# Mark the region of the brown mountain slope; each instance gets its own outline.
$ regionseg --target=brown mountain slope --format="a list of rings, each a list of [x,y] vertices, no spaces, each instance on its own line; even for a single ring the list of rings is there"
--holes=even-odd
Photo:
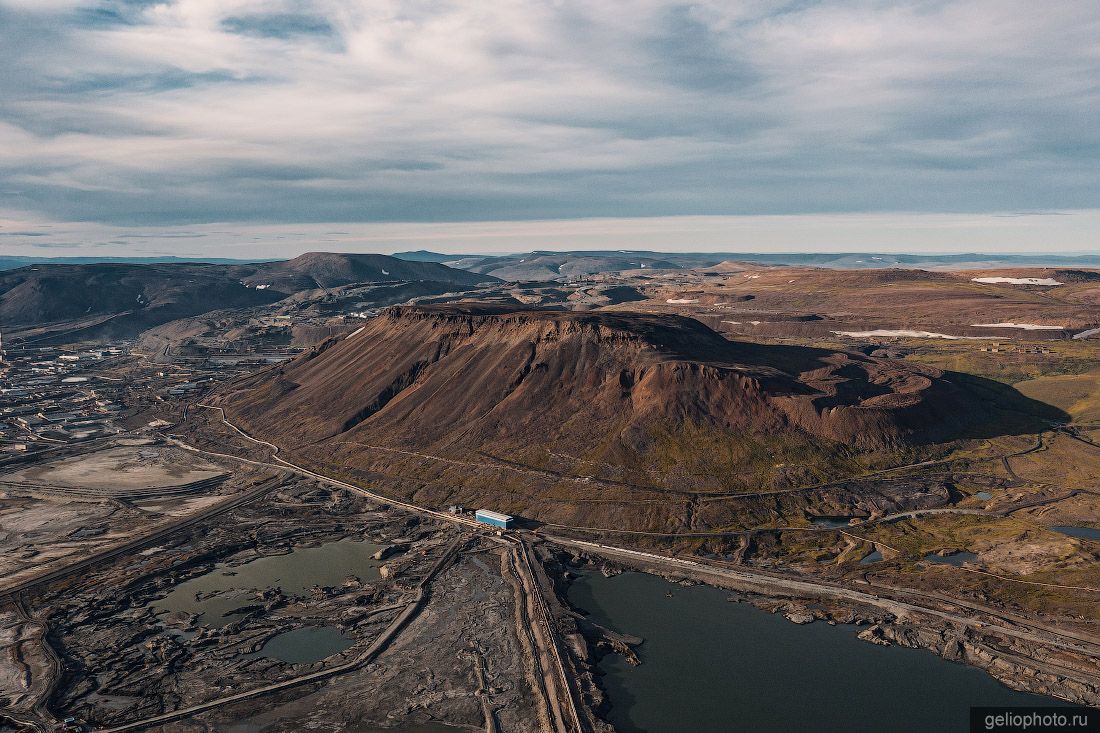
[[[538,455],[561,452],[616,470],[706,462],[715,446],[722,455],[719,484],[742,485],[741,469],[758,471],[810,451],[817,455],[892,448],[908,443],[945,439],[991,418],[990,398],[1004,401],[1004,388],[990,387],[981,395],[960,376],[854,353],[731,342],[694,320],[675,316],[601,312],[583,314],[458,305],[392,308],[349,337],[333,341],[278,368],[251,376],[220,398],[230,415],[252,432],[321,460],[355,464],[370,445],[462,460],[484,454],[538,464]]]
[[[146,264],[108,263],[110,264],[37,265],[0,273],[0,324],[6,326],[32,326],[100,317],[112,317],[100,330],[105,335],[129,336],[153,325],[219,308],[244,307],[274,302],[284,295],[247,288],[226,266],[209,264]]]

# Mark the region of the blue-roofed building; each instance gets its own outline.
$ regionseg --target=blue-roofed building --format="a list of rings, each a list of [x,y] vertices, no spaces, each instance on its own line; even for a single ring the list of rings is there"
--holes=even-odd
[[[511,516],[488,510],[476,510],[475,515],[476,521],[503,529],[509,529],[514,525],[514,520]]]

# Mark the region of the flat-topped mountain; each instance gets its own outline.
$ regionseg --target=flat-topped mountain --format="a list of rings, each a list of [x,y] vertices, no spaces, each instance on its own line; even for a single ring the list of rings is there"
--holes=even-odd
[[[390,476],[386,464],[415,455],[441,470],[498,461],[540,470],[561,455],[584,464],[593,475],[681,472],[684,482],[746,488],[770,481],[778,466],[807,466],[864,451],[886,450],[951,437],[981,425],[999,406],[1018,407],[1000,386],[975,390],[972,378],[863,354],[729,341],[697,321],[680,316],[605,311],[582,313],[467,304],[424,307],[392,307],[351,336],[327,342],[287,363],[244,379],[219,398],[232,419],[249,431],[328,468],[365,468]],[[417,481],[432,483],[434,472],[417,468]]]

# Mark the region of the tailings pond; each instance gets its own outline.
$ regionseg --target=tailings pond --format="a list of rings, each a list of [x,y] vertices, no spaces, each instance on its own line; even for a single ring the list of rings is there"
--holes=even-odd
[[[637,651],[643,664],[634,668],[616,653],[605,656],[598,666],[605,673],[600,679],[612,706],[607,716],[620,733],[689,731],[705,733],[735,730],[784,733],[797,730],[830,731],[968,731],[971,705],[1058,705],[1053,699],[1009,690],[981,670],[943,660],[929,651],[875,645],[856,639],[856,627],[821,623],[799,625],[745,603],[729,602],[727,592],[706,586],[681,587],[655,576],[630,572],[607,579],[598,573],[585,573],[572,584],[568,597],[573,606],[588,612],[595,623],[646,639]]]
[[[180,583],[165,598],[154,601],[152,605],[160,611],[200,614],[199,623],[208,627],[221,627],[243,616],[235,611],[258,602],[256,592],[280,588],[285,595],[305,597],[313,586],[336,586],[352,575],[365,582],[379,578],[379,561],[373,559],[373,555],[385,546],[347,539],[312,547],[297,548],[286,554],[267,556],[239,565],[220,563],[210,572]]]

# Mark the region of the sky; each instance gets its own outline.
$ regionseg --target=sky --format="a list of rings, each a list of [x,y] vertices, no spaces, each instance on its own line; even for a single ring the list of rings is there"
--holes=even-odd
[[[307,250],[493,252],[545,248],[625,248],[742,251],[1078,252],[1100,250],[1100,8],[1096,0],[981,0],[891,2],[864,0],[719,0],[694,3],[540,0],[0,0],[0,255],[80,255],[283,256]]]

